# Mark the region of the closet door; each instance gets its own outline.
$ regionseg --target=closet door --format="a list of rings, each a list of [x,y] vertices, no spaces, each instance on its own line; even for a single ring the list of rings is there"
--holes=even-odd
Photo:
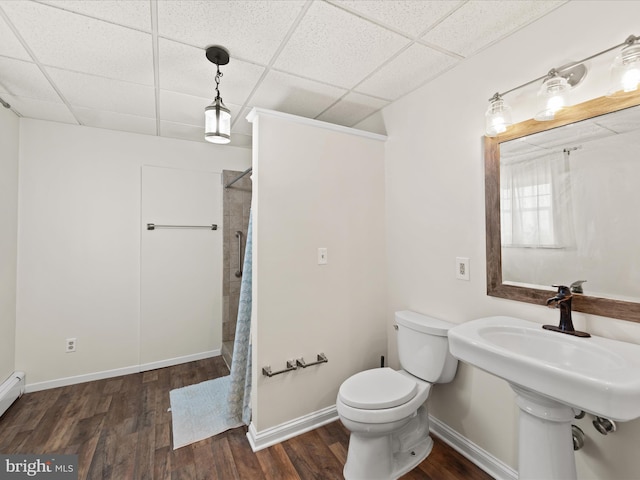
[[[143,166],[142,170],[141,249],[141,286],[140,361],[142,365],[153,363],[155,367],[219,354],[222,332],[222,234],[221,179],[219,173],[203,172],[159,167]],[[217,224],[218,229],[204,228],[146,228],[149,223],[174,226],[203,226]]]

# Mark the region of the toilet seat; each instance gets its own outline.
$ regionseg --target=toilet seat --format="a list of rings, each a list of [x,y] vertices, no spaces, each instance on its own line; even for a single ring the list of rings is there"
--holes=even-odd
[[[386,367],[373,369],[357,373],[345,381],[340,387],[338,397],[341,402],[350,407],[366,410],[388,409],[405,404],[415,397],[418,391],[418,383],[390,368]]]

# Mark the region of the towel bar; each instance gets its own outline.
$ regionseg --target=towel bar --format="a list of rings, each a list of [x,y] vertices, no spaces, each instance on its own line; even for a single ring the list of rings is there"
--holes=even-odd
[[[268,365],[264,367],[263,367],[262,371],[263,375],[270,377],[291,371],[296,370],[297,368],[293,361],[287,361],[286,365],[287,367],[285,369],[273,372],[270,366]]]
[[[317,356],[317,361],[310,363],[305,363],[304,359],[302,358],[296,360],[297,367],[306,368],[310,366],[317,365],[322,363],[326,363],[329,361],[324,353],[319,353]]]
[[[306,363],[302,357],[293,361],[287,361],[285,369],[273,372],[269,364],[261,369],[264,376],[270,377],[291,371],[296,370],[300,367],[304,369],[311,366],[329,362],[327,356],[323,353],[319,353],[317,356],[317,361],[309,363]]]
[[[217,224],[205,225],[160,225],[152,223],[147,223],[147,230],[154,230],[162,228],[185,229],[202,229],[217,230]]]

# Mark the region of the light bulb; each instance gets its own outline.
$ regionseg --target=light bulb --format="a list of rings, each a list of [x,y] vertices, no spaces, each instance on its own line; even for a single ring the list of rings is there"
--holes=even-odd
[[[557,112],[566,106],[566,101],[565,97],[566,93],[569,89],[569,85],[565,77],[557,75],[545,79],[538,93],[538,99],[540,109],[534,118],[539,121],[544,121],[553,120]]]
[[[506,131],[508,127],[512,125],[511,108],[499,95],[495,95],[491,100],[485,115],[486,119],[485,127],[486,129],[486,135],[490,137],[494,137]]]
[[[625,93],[636,91],[640,82],[640,44],[633,43],[624,47],[619,55],[615,59],[611,71],[611,88],[609,93],[613,94],[621,91]]]

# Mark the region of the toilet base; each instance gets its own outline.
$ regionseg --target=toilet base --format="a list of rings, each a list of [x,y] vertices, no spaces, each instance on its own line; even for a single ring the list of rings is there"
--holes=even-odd
[[[343,472],[345,480],[394,480],[405,474],[414,468],[430,454],[433,446],[433,441],[429,434],[429,425],[427,409],[422,405],[407,424],[397,431],[387,435],[373,435],[367,432],[351,432],[346,463]]]

